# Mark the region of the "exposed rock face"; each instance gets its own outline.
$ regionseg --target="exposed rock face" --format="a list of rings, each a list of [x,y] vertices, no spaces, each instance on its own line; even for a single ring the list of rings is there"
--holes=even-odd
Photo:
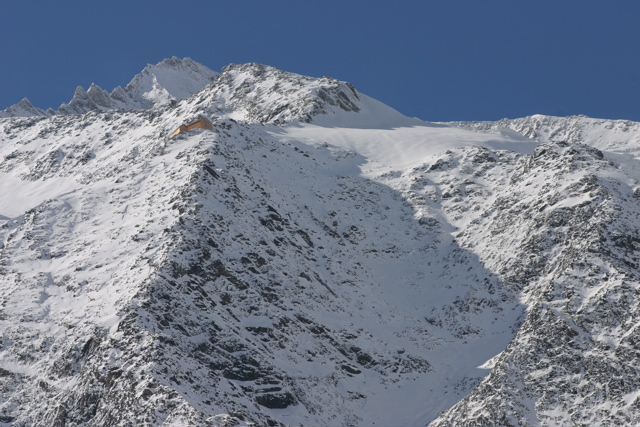
[[[582,118],[535,117],[492,123],[430,124],[393,116],[397,122],[376,127],[377,119],[394,114],[344,82],[300,76],[258,64],[231,65],[215,76],[198,64],[174,58],[146,69],[127,86],[109,94],[94,85],[86,92],[79,87],[72,101],[52,117],[44,113],[0,119],[0,193],[11,196],[0,201],[0,422],[8,425],[161,426],[267,426],[630,425],[639,424],[638,319],[639,187],[634,143],[640,136],[638,124]],[[213,130],[193,130],[169,139],[172,129],[201,115],[213,121]],[[121,108],[135,92],[139,102],[134,110]],[[205,82],[198,90],[184,82]],[[183,82],[179,93],[168,82]]]
[[[538,146],[531,157],[520,159],[508,183],[481,217],[457,238],[463,247],[473,244],[488,268],[498,273],[506,286],[519,292],[529,307],[514,339],[493,363],[492,371],[473,392],[440,417],[433,425],[633,425],[640,419],[636,386],[631,379],[639,376],[635,361],[640,350],[635,343],[637,328],[631,319],[637,315],[637,268],[639,244],[637,199],[625,173],[599,150],[582,144],[546,143]]]
[[[360,110],[358,93],[351,84],[326,77],[317,79],[281,71],[275,68],[259,64],[252,63],[239,65],[233,64],[225,67],[217,80],[204,91],[199,100],[201,105],[207,106],[216,115],[228,115],[232,118],[250,123],[281,124],[295,120],[308,122],[315,116],[340,111],[356,112]]]

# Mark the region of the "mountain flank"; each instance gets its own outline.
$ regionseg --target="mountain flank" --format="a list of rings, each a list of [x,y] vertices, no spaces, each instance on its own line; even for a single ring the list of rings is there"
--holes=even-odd
[[[54,110],[40,110],[24,100],[0,113],[0,425],[13,426],[508,426],[611,426],[640,424],[639,320],[640,125],[634,122],[574,117],[535,116],[494,122],[433,123],[406,117],[339,80],[301,76],[261,64],[232,64],[217,73],[188,58],[172,58],[147,67],[124,87],[107,92],[94,85],[76,90],[71,101]],[[188,127],[202,119],[207,125]]]

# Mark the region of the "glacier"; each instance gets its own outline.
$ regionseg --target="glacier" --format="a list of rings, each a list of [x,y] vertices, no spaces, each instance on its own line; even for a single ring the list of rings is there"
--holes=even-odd
[[[56,110],[40,110],[25,100],[0,112],[0,425],[31,426],[323,426],[632,425],[640,423],[638,277],[640,173],[638,167],[639,123],[578,117],[537,116],[493,122],[433,123],[407,117],[345,83],[328,77],[310,78],[256,63],[229,65],[218,73],[188,58],[172,58],[147,67],[123,89],[77,88],[71,101]],[[174,129],[201,116],[211,120],[214,130],[194,130],[169,138]]]

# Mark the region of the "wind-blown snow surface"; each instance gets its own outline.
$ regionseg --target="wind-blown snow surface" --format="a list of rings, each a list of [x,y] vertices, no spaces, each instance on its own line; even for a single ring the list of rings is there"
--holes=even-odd
[[[617,425],[639,423],[637,357],[640,350],[637,325],[638,175],[633,144],[640,135],[637,123],[537,117],[497,123],[433,124],[411,119],[331,78],[313,79],[254,64],[228,66],[210,85],[175,102],[139,110],[111,109],[0,120],[0,331],[0,421],[8,425],[171,425],[404,426],[447,425]],[[176,127],[199,116],[213,120],[214,131],[198,130],[167,138]],[[163,87],[185,79],[178,63]]]

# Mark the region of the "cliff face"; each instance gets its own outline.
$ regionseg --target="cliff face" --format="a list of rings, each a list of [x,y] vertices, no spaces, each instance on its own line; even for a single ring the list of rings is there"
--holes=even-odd
[[[105,105],[74,113],[0,119],[0,298],[0,384],[0,421],[8,425],[211,425],[384,425],[617,425],[638,423],[637,327],[638,185],[634,143],[640,136],[637,124],[580,118],[535,117],[492,123],[432,124],[405,117],[339,81],[300,76],[257,64],[229,66],[196,91],[188,89],[173,101],[128,110]],[[167,60],[162,88],[179,87],[171,82],[199,81],[199,63],[187,71]],[[214,130],[194,130],[169,138],[174,128],[199,116],[210,118]]]

